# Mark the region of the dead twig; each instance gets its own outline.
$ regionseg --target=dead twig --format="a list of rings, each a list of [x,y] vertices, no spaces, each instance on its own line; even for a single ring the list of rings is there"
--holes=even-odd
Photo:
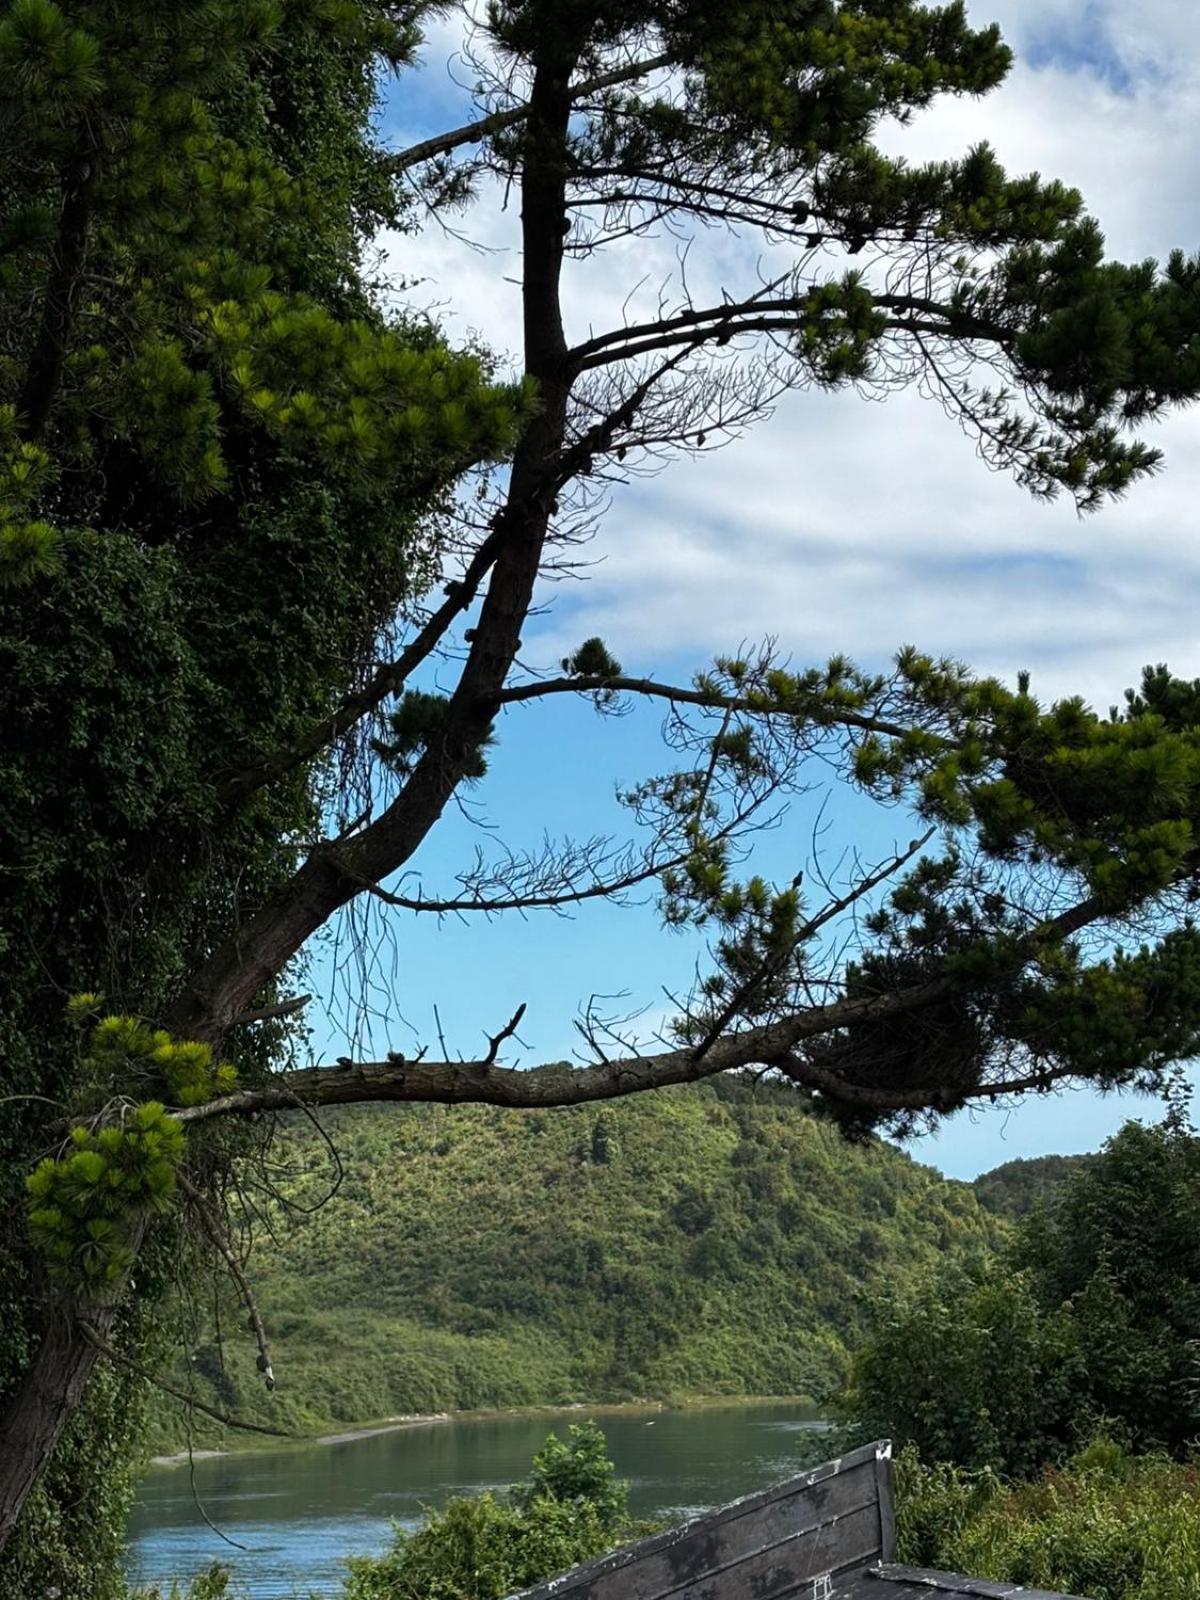
[[[490,1039],[490,1047],[483,1064],[486,1067],[495,1063],[501,1046],[505,1040],[514,1036],[527,1008],[527,1004],[523,1001],[503,1029]]]

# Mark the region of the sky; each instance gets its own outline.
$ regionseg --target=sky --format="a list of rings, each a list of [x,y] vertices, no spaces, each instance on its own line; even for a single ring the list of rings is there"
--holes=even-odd
[[[715,654],[770,635],[799,663],[819,663],[837,650],[876,667],[907,641],[1009,679],[1028,668],[1042,697],[1078,692],[1106,709],[1147,663],[1165,660],[1182,676],[1200,676],[1200,550],[1194,514],[1200,476],[1200,412],[1171,419],[1149,435],[1167,453],[1166,471],[1099,515],[1081,521],[1068,501],[1040,506],[1008,478],[989,472],[951,422],[913,392],[873,405],[851,394],[792,394],[743,440],[617,492],[579,579],[546,587],[543,612],[525,634],[522,661],[543,670],[588,636],[599,633],[630,673],[685,682]],[[982,0],[969,6],[972,22],[999,21],[1018,58],[1006,85],[983,100],[944,100],[880,142],[916,160],[955,155],[986,137],[1010,171],[1037,170],[1080,186],[1114,253],[1130,260],[1200,247],[1200,12],[1167,0]],[[434,1006],[451,1050],[470,1054],[524,1002],[519,1060],[566,1059],[580,1042],[571,1022],[592,993],[611,996],[610,1013],[645,1012],[644,1029],[671,1012],[667,995],[685,988],[704,947],[695,939],[663,932],[652,904],[620,908],[594,904],[569,919],[548,914],[496,923],[393,918],[384,964],[374,976],[396,1012],[374,1043],[404,1049],[436,1038]],[[666,768],[655,711],[601,721],[586,706],[551,700],[506,715],[486,783],[432,835],[405,879],[429,895],[447,890],[477,849],[536,848],[541,838],[621,830],[616,788]],[[447,229],[382,240],[389,272],[405,279],[408,301],[435,311],[452,339],[479,336],[502,355],[514,351],[519,331],[515,210],[486,201]],[[1154,1102],[1078,1091],[1009,1109],[962,1114],[911,1147],[913,1155],[963,1178],[1015,1156],[1094,1149],[1129,1116],[1156,1117]],[[432,27],[421,68],[398,79],[383,109],[383,134],[397,148],[468,115],[454,19]],[[570,268],[565,289],[570,336],[609,326],[639,280],[646,296],[674,262],[665,242],[615,247],[597,264]],[[904,816],[880,815],[830,792],[827,867],[843,848],[878,857],[913,831]],[[765,869],[782,877],[812,865],[812,829],[825,781],[765,843]],[[756,260],[750,244],[714,237],[688,266],[696,294],[745,281]]]

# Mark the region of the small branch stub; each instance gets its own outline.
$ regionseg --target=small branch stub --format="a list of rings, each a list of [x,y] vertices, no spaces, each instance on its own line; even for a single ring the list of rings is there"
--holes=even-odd
[[[522,1002],[509,1021],[499,1033],[491,1038],[489,1050],[483,1064],[486,1068],[496,1062],[501,1045],[509,1038],[513,1037],[527,1009],[527,1003]]]

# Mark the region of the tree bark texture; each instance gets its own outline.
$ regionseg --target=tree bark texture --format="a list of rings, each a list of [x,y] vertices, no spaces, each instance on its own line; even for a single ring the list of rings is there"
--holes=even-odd
[[[80,1404],[101,1351],[82,1333],[78,1319],[81,1313],[65,1307],[52,1311],[50,1324],[32,1362],[8,1404],[0,1437],[0,1550],[18,1525],[27,1498],[37,1483],[74,1412]],[[98,1337],[105,1338],[117,1313],[113,1306],[90,1312],[90,1324]]]

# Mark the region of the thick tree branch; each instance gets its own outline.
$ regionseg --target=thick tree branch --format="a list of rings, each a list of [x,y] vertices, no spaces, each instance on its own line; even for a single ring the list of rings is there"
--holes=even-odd
[[[44,435],[61,383],[71,336],[76,320],[101,159],[98,145],[89,128],[65,168],[62,182],[63,194],[58,233],[52,249],[40,325],[16,406],[21,431],[26,440],[37,441]]]
[[[923,1008],[945,998],[955,986],[946,978],[887,996],[843,1001],[725,1037],[699,1059],[694,1047],[573,1067],[565,1063],[528,1070],[498,1067],[486,1060],[361,1063],[333,1068],[319,1067],[282,1075],[280,1083],[247,1090],[174,1113],[184,1123],[288,1109],[368,1103],[477,1103],[512,1109],[544,1109],[593,1103],[706,1079],[732,1068],[773,1065],[800,1083],[840,1101],[884,1111],[934,1109],[945,1102],[945,1086],[934,1085],[895,1090],[856,1083],[793,1054],[793,1047],[808,1038]],[[1017,1078],[985,1081],[959,1098],[981,1100],[1039,1090],[1080,1075],[1077,1065],[1044,1068]]]
[[[948,978],[884,996],[849,999],[807,1010],[772,1023],[744,1030],[718,1041],[701,1061],[692,1046],[576,1068],[563,1063],[531,1070],[498,1067],[487,1061],[391,1061],[305,1069],[280,1075],[277,1082],[245,1090],[173,1113],[186,1123],[293,1108],[299,1103],[315,1106],[391,1101],[400,1102],[481,1103],[514,1108],[545,1108],[594,1102],[704,1079],[731,1068],[774,1062],[803,1040],[869,1020],[874,1021],[924,1007],[946,996],[953,986]]]
[[[656,382],[680,360],[673,356],[642,380],[616,410],[589,429],[566,450],[560,450],[551,473],[544,477],[534,498],[525,506],[515,506],[511,493],[506,507],[460,577],[445,584],[447,597],[397,659],[380,667],[364,687],[345,697],[333,712],[314,723],[301,738],[247,765],[243,770],[218,782],[217,799],[223,805],[232,808],[272,782],[321,753],[403,687],[409,676],[431,655],[459,615],[473,603],[485,578],[499,557],[505,535],[522,517],[542,517],[556,492],[577,473],[586,469],[593,455],[607,447],[616,431],[630,422]]]
[[[682,704],[693,704],[707,709],[740,711],[755,715],[785,717],[792,720],[806,720],[818,726],[845,726],[900,739],[913,730],[884,718],[824,704],[799,707],[764,704],[753,698],[716,694],[695,688],[661,683],[655,680],[621,676],[607,677],[578,675],[506,687],[493,699],[495,705],[515,704],[557,694],[606,692],[632,694]]]
[[[395,154],[385,163],[385,170],[395,176],[434,158],[448,154],[466,145],[481,143],[496,133],[519,124],[530,116],[530,105],[525,104],[478,118],[457,128],[419,142]],[[640,79],[671,65],[672,55],[663,53],[581,81],[570,87],[571,101]]]
[[[725,301],[713,306],[696,308],[668,317],[616,329],[574,346],[569,360],[581,372],[681,345],[692,347],[756,332],[793,332],[813,293],[807,290],[800,294],[772,297],[762,293],[740,302]],[[873,296],[875,307],[898,318],[892,325],[898,330],[1008,344],[1015,335],[1003,326],[934,301],[911,296],[884,294]]]
[[[399,692],[412,672],[430,656],[458,617],[470,606],[498,555],[503,531],[496,526],[476,551],[461,578],[446,584],[447,596],[400,655],[379,668],[364,687],[345,697],[333,712],[313,724],[301,738],[247,765],[244,769],[218,782],[217,801],[227,807],[235,807],[251,794],[321,753],[363,718],[376,710],[388,697]]]
[[[278,1004],[245,1013],[233,1019],[231,1026],[237,1027],[286,1018],[297,1013],[309,1004],[313,997],[309,994],[305,994],[278,1003]]]
[[[540,567],[554,502],[556,471],[560,467],[572,377],[567,361],[559,291],[564,247],[566,145],[572,104],[570,78],[576,59],[548,52],[536,70],[528,108],[530,136],[522,173],[523,325],[526,375],[537,384],[541,407],[520,439],[514,455],[507,502],[495,522],[496,559],[470,649],[438,740],[425,750],[401,792],[378,819],[348,841],[317,848],[293,877],[191,976],[167,1016],[170,1027],[195,1037],[216,1039],[284,967],[309,936],[360,891],[363,879],[377,884],[404,864],[428,835],[489,734],[495,700],[515,661]]]

